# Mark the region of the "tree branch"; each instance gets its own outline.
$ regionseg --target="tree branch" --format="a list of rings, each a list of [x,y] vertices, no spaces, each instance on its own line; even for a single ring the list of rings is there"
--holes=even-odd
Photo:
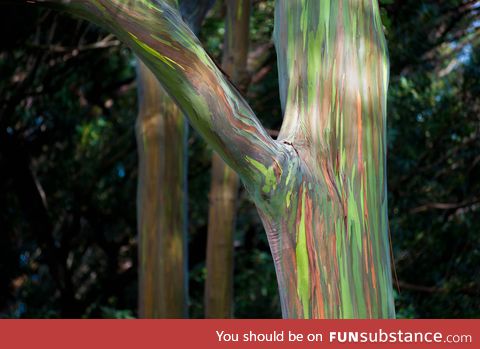
[[[418,213],[427,211],[431,209],[444,210],[448,210],[464,208],[480,203],[480,199],[479,198],[475,198],[470,200],[462,202],[454,203],[446,203],[438,202],[428,203],[421,206],[416,207],[410,210],[410,213]]]
[[[152,71],[189,120],[192,125],[232,168],[236,171],[247,184],[262,182],[269,173],[280,174],[281,170],[278,158],[287,152],[285,147],[271,138],[262,126],[247,103],[203,49],[199,41],[181,18],[179,11],[171,6],[164,0],[144,0],[136,1],[114,0],[63,0],[52,0],[47,2],[61,7],[68,12],[91,21],[107,28],[132,49]]]

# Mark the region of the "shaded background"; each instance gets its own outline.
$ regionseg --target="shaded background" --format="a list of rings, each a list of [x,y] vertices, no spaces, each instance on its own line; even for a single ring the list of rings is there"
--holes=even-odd
[[[0,317],[25,318],[90,317],[118,318],[135,317],[137,312],[136,197],[137,160],[134,127],[137,112],[136,101],[135,62],[131,52],[113,37],[90,24],[48,10],[1,4],[0,14]],[[396,306],[399,318],[480,318],[480,1],[454,1],[380,0],[391,60],[388,142],[389,214],[396,273]],[[260,318],[281,317],[273,264],[266,237],[255,209],[242,189],[240,195],[235,242],[235,317]],[[202,318],[211,151],[193,130],[189,140],[189,228],[190,317]],[[254,0],[251,51],[267,46],[269,57],[255,76],[247,97],[256,113],[268,128],[275,130],[282,124],[274,50],[271,44],[274,0]],[[224,30],[222,5],[218,4],[208,16],[200,37],[212,57],[220,60]]]

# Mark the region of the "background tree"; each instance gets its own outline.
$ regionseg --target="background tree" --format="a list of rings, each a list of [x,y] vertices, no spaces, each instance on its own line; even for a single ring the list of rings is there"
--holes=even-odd
[[[205,284],[205,317],[210,318],[231,318],[233,313],[233,288],[234,238],[236,209],[239,181],[237,173],[225,164],[218,154],[214,153],[212,157],[212,172],[209,199],[210,203],[209,208],[208,235],[206,263],[207,273]],[[241,91],[246,92],[247,72],[247,60],[249,49],[250,13],[251,4],[249,0],[226,0],[225,36],[223,52],[222,67],[224,72]]]
[[[137,74],[139,109],[136,127],[139,166],[137,204],[139,256],[139,317],[174,318],[188,317],[188,293],[187,206],[187,175],[188,157],[187,152],[188,126],[180,110],[164,90],[151,71],[139,59]],[[179,5],[173,0],[172,6],[180,6],[183,16],[188,22],[193,31],[197,34],[204,17],[214,1],[192,1],[182,0]]]

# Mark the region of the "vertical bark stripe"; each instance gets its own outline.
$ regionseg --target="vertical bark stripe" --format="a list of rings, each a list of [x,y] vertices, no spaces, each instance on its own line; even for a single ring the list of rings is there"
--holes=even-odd
[[[296,252],[297,274],[297,292],[303,307],[303,318],[310,318],[309,304],[310,306],[310,293],[309,284],[310,278],[308,254],[306,239],[306,222],[305,218],[306,210],[306,188],[303,186],[299,195],[301,199],[299,207],[299,215],[300,217],[297,234]]]

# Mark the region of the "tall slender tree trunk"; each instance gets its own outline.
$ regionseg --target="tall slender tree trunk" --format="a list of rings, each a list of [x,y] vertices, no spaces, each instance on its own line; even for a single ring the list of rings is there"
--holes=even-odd
[[[388,79],[388,60],[377,0],[276,0],[275,33],[284,121],[278,140],[273,140],[262,126],[246,102],[215,65],[190,30],[182,23],[178,11],[164,1],[73,0],[66,5],[69,10],[106,26],[131,47],[151,69],[193,125],[240,177],[255,203],[262,218],[270,244],[278,280],[283,316],[289,318],[373,318],[394,316],[389,251],[385,161],[386,151],[386,98]]]
[[[187,179],[188,156],[187,149],[188,125],[180,110],[161,86],[154,74],[138,59],[137,77],[139,110],[136,127],[139,161],[137,201],[138,245],[139,266],[138,309],[140,318],[179,318],[188,317],[188,309],[187,196]],[[185,0],[178,4],[176,0],[171,0],[171,6],[181,6],[182,14],[193,30],[197,33],[206,13],[214,1],[208,0]]]
[[[229,318],[233,316],[233,298],[234,238],[237,198],[239,181],[238,176],[221,158],[218,154],[214,153],[212,157],[212,168],[210,193],[207,252],[207,272],[205,288],[205,318]],[[222,65],[223,70],[230,78],[233,83],[241,90],[245,91],[245,87],[248,51],[249,47],[250,0],[226,0],[227,12],[225,24],[225,35]]]
[[[146,66],[138,60],[138,71],[137,76],[139,104],[139,112],[136,126],[139,161],[137,205],[139,272],[139,317],[152,318],[184,318],[187,314],[187,299],[188,293],[186,240],[186,205],[187,195],[186,184],[187,161],[186,157],[188,128],[181,111],[162,88],[156,78]]]

